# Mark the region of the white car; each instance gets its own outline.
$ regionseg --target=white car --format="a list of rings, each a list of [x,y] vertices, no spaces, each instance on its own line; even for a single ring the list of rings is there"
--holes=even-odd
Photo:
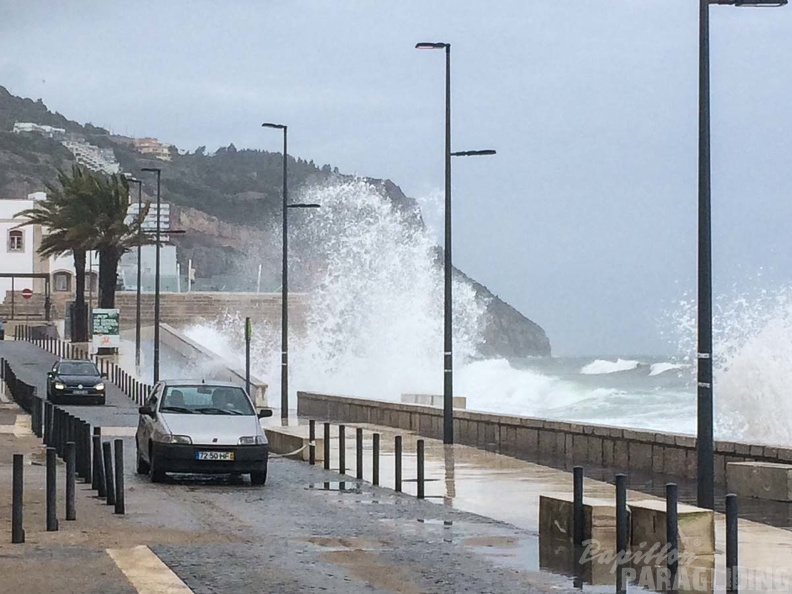
[[[137,473],[148,474],[153,482],[162,482],[166,472],[208,474],[249,474],[253,485],[263,485],[266,481],[269,449],[267,437],[261,427],[259,418],[272,416],[273,411],[267,408],[257,412],[249,396],[243,388],[228,382],[205,382],[201,380],[166,380],[156,383],[144,406],[139,408],[139,422],[136,435]]]

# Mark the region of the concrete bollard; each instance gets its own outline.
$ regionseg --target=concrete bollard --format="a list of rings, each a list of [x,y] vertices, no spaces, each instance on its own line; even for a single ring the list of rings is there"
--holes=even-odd
[[[24,459],[23,454],[13,454],[12,500],[12,544],[20,544],[25,542],[25,532],[23,526],[23,513]]]
[[[356,428],[356,479],[363,479],[363,428]]]
[[[424,499],[425,495],[425,485],[424,462],[424,449],[425,443],[423,439],[419,439],[417,442],[417,497],[420,499]]]
[[[345,474],[345,425],[339,425],[339,474]]]
[[[380,455],[380,433],[374,433],[372,437],[372,485],[379,485],[380,463],[379,455]]]
[[[625,474],[616,474],[616,541],[618,558],[617,563],[616,588],[617,592],[623,592],[627,590],[624,583],[624,561],[627,557],[628,539],[627,500],[627,478]]]
[[[309,422],[309,465],[315,465],[316,459],[316,433],[315,420],[311,419]]]
[[[397,493],[402,491],[402,436],[395,436],[394,449],[395,476],[394,489]]]
[[[122,515],[125,515],[124,471],[123,448],[123,439],[114,439],[115,471],[115,504],[114,513]]]
[[[58,531],[56,495],[56,453],[55,448],[49,447],[46,450],[46,531]]]
[[[583,490],[583,469],[580,465],[573,468],[573,547],[582,547],[584,539],[584,523]]]
[[[667,567],[669,571],[671,588],[675,589],[676,578],[678,571],[679,548],[678,539],[678,486],[674,483],[668,483],[666,486],[666,529],[667,555]]]
[[[738,503],[736,494],[727,494],[726,499],[726,588],[727,594],[737,594],[739,587],[739,571],[738,564],[739,560],[738,547]]]
[[[75,467],[76,463],[76,446],[74,441],[69,441],[66,445],[65,455],[66,467],[66,520],[71,521],[76,520],[75,491],[76,485]]]
[[[103,471],[105,482],[106,505],[115,505],[114,477],[111,445],[109,441],[108,441],[102,443],[103,465]]]
[[[330,440],[331,428],[329,422],[324,422],[324,442],[323,446],[324,450],[324,469],[329,471],[330,467]]]

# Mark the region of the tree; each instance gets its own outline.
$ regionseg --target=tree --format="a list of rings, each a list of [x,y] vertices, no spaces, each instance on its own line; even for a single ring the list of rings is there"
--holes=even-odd
[[[58,174],[59,187],[47,183],[48,199],[38,203],[32,208],[23,210],[15,215],[27,219],[18,226],[40,225],[47,230],[37,251],[40,256],[47,258],[69,252],[73,254],[75,273],[75,297],[72,324],[72,342],[88,342],[88,324],[87,307],[85,301],[85,276],[86,254],[92,241],[93,226],[78,197],[84,194],[90,187],[92,182],[82,167],[73,165],[71,177],[59,169]]]

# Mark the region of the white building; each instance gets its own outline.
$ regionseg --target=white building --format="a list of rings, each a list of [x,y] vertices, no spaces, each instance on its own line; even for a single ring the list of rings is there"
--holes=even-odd
[[[18,227],[25,219],[14,215],[33,206],[38,202],[46,199],[46,195],[43,191],[28,195],[27,199],[0,199],[0,235],[2,242],[0,249],[0,272],[20,274],[51,274],[51,293],[70,293],[74,291],[74,279],[75,273],[71,254],[41,259],[37,252],[45,231],[40,225]],[[29,287],[35,293],[43,294],[45,289],[45,281],[41,279],[20,279],[0,278],[0,301],[5,299],[8,291],[13,289],[17,292]],[[96,276],[90,280],[96,287]],[[94,253],[89,253],[88,257],[95,258]],[[90,286],[86,277],[86,290]]]
[[[12,131],[17,134],[22,133],[38,133],[51,138],[59,138],[65,136],[66,130],[62,128],[58,128],[46,125],[42,125],[28,122],[16,122],[13,127]]]
[[[116,174],[120,172],[120,165],[117,161],[113,150],[108,148],[101,148],[81,140],[66,140],[61,142],[66,148],[70,150],[78,163],[94,171],[103,172],[109,174]]]

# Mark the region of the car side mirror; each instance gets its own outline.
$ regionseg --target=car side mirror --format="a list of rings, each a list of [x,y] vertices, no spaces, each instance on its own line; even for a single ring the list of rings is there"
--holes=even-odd
[[[142,406],[138,408],[139,414],[149,416],[153,418],[155,415],[154,410],[149,406]]]
[[[47,374],[48,378],[49,376],[50,378],[54,376],[54,372],[52,371],[48,371]]]
[[[273,411],[270,409],[263,409],[258,412],[258,418],[262,418],[269,417],[273,416]]]

